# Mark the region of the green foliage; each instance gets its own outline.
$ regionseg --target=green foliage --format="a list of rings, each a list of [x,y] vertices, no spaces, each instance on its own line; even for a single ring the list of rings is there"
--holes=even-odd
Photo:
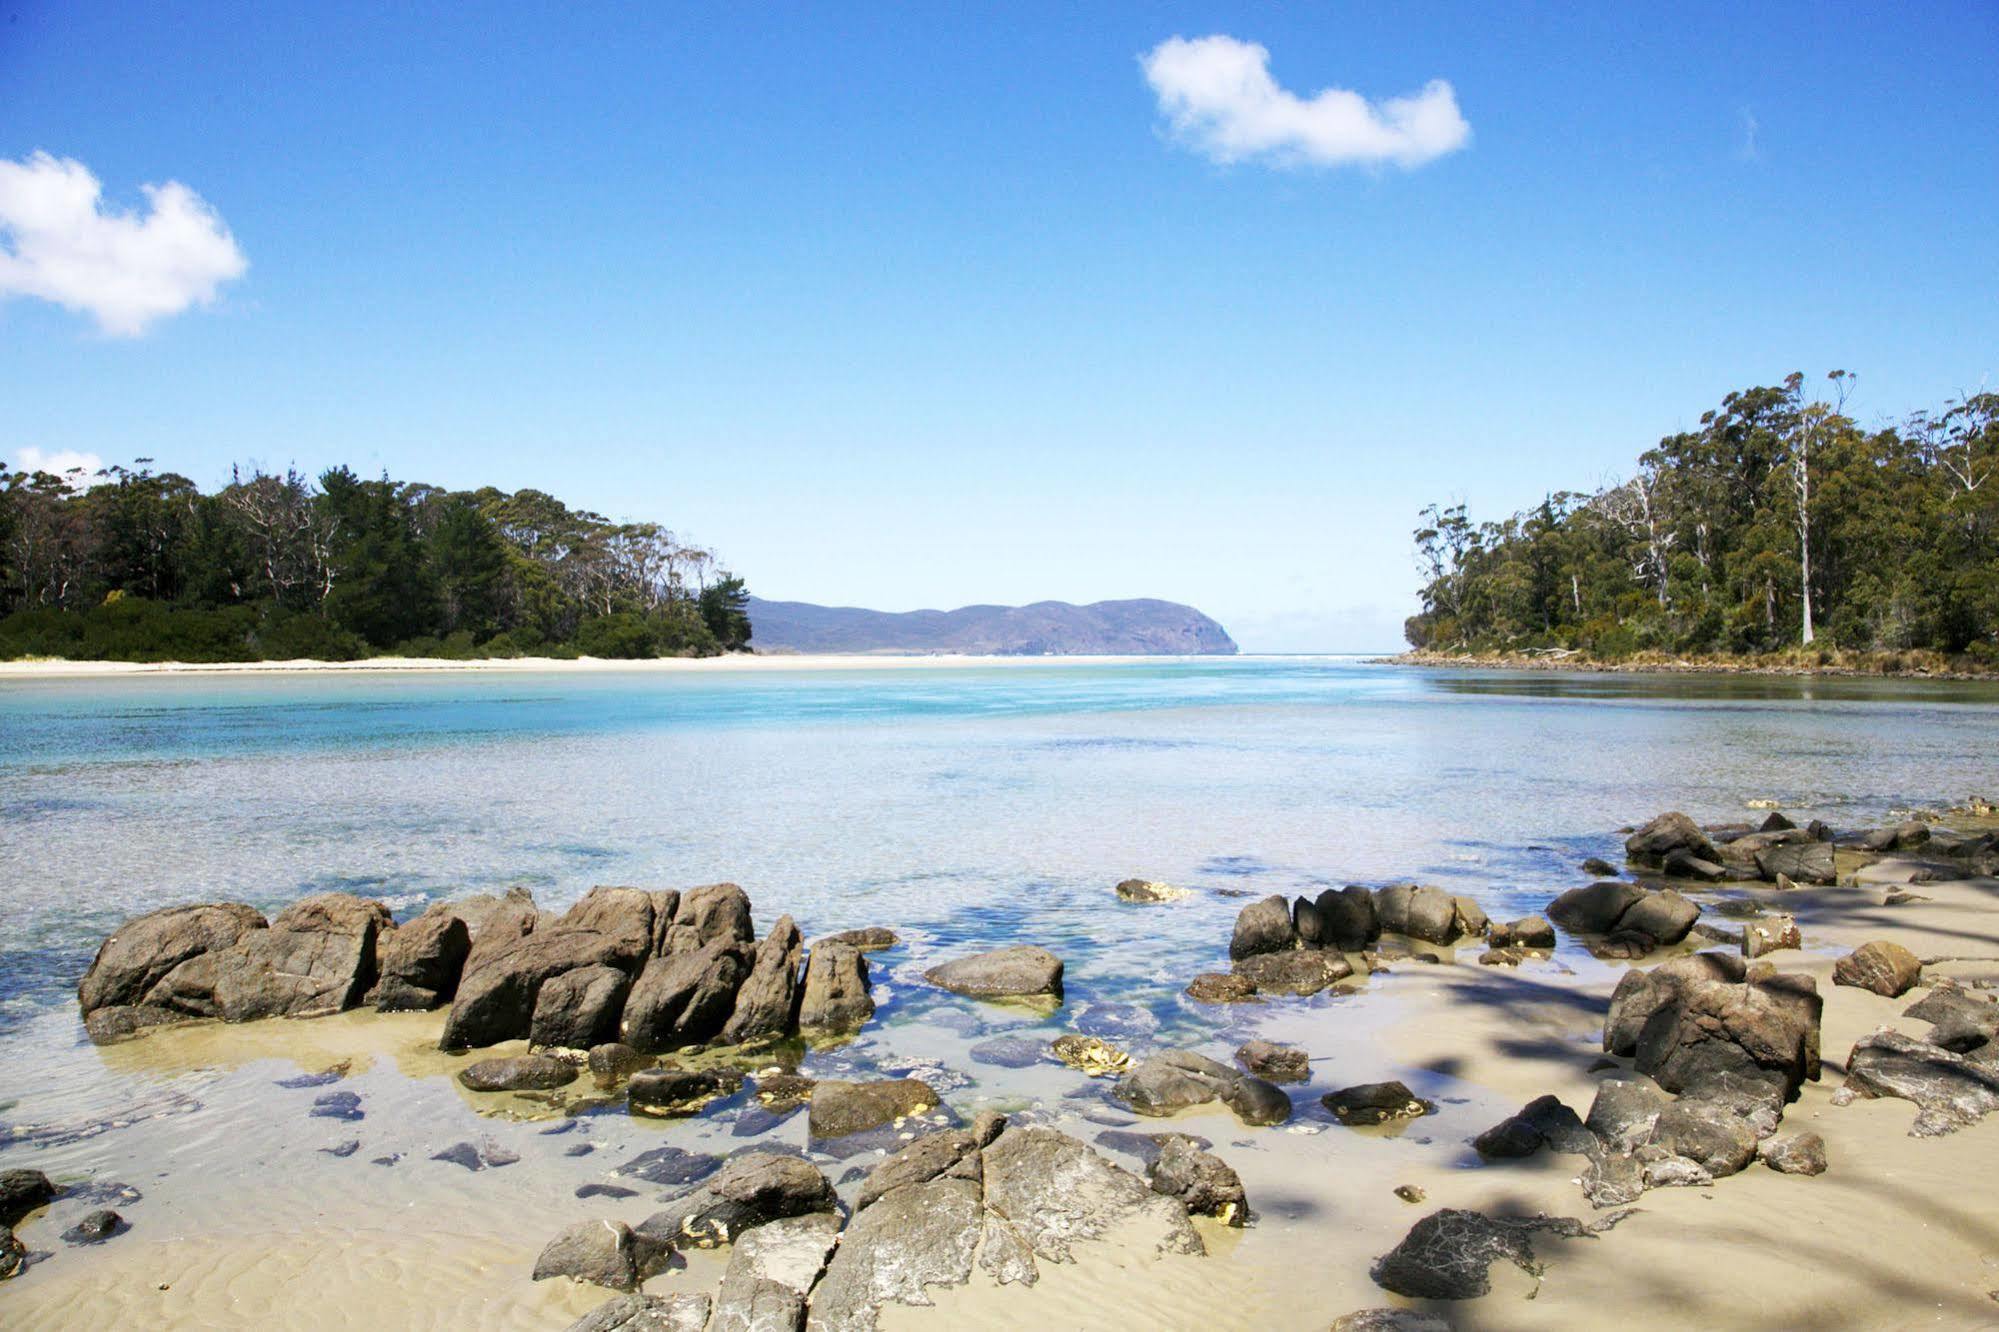
[[[1728,395],[1694,430],[1670,436],[1642,456],[1632,479],[1588,495],[1561,493],[1508,520],[1473,524],[1463,506],[1426,508],[1414,534],[1424,609],[1404,626],[1411,645],[1442,650],[1511,651],[1566,647],[1610,660],[1644,653],[1772,653],[1807,645],[1832,649],[1939,652],[1984,661],[1999,653],[1999,397],[1982,393],[1889,429],[1863,430],[1841,410],[1853,376],[1834,372],[1828,402],[1807,394],[1802,376]]]
[[[344,467],[328,471],[315,483],[299,474],[236,473],[222,489],[206,495],[183,476],[152,472],[143,460],[87,478],[0,470],[0,656],[57,656],[75,659],[220,661],[297,658],[348,659],[384,652],[437,657],[702,655],[745,647],[749,637],[743,582],[725,573],[712,582],[713,554],[681,543],[658,524],[616,524],[539,492],[446,492],[423,484],[361,479]]]

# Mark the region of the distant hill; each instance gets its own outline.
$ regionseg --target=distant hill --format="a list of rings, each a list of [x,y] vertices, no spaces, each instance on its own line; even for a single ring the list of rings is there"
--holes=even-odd
[[[764,652],[837,653],[942,653],[982,655],[1230,655],[1239,650],[1220,624],[1190,606],[1153,599],[1106,601],[1083,606],[1051,601],[1018,607],[979,604],[949,611],[923,610],[901,613],[750,598],[747,609],[753,630],[752,648]]]

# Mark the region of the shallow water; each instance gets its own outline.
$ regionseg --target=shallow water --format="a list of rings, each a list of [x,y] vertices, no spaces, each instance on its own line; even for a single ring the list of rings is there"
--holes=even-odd
[[[175,902],[239,898],[267,910],[327,888],[385,897],[403,917],[440,898],[526,883],[544,907],[562,908],[595,884],[686,885],[730,878],[750,891],[761,927],[788,911],[810,935],[872,923],[898,927],[906,947],[877,957],[883,1009],[860,1043],[810,1060],[807,1072],[910,1071],[930,1077],[957,1107],[1052,1102],[1117,1117],[1052,1065],[1010,1069],[968,1054],[983,1038],[1081,1028],[1137,1046],[1238,1040],[1254,1015],[1192,1006],[1178,992],[1192,974],[1222,966],[1238,896],[1417,878],[1478,896],[1496,918],[1540,909],[1586,855],[1615,855],[1617,827],[1675,807],[1705,819],[1748,818],[1751,798],[1848,825],[1998,787],[1999,687],[1968,684],[1407,671],[1329,658],[740,674],[163,677],[0,682],[0,1126],[0,1164],[140,1187],[132,1219],[193,1234],[364,1216],[387,1196],[450,1216],[454,1207],[550,1208],[526,1227],[538,1243],[575,1212],[572,1190],[646,1145],[740,1147],[738,1106],[670,1128],[599,1113],[581,1130],[601,1151],[567,1158],[537,1125],[481,1118],[433,1053],[423,1023],[370,1019],[182,1033],[99,1051],[83,1040],[72,990],[98,941],[126,917]],[[1068,1004],[1050,1019],[940,996],[915,975],[950,954],[1024,939],[1050,947],[1068,962]],[[340,1085],[362,1094],[366,1117],[350,1124],[306,1114],[318,1091],[274,1084],[355,1047],[372,1051]],[[488,1139],[523,1157],[514,1169],[475,1173],[427,1159],[444,1145]],[[1125,907],[1110,886],[1136,874],[1206,890],[1183,906]],[[1297,1004],[1386,1022],[1378,995]],[[283,1179],[243,1207],[248,1182]],[[1598,964],[1565,948],[1561,960],[1582,973]],[[796,1120],[776,1134],[804,1145]]]

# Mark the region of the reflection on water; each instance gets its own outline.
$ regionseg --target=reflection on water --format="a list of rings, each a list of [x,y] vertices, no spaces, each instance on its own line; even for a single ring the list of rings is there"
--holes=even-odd
[[[170,903],[235,897],[270,911],[305,893],[339,888],[385,897],[403,917],[439,898],[527,883],[545,906],[562,907],[595,884],[683,885],[731,878],[751,892],[761,924],[789,911],[809,936],[861,925],[894,925],[906,944],[876,958],[881,1014],[858,1042],[808,1057],[809,1072],[916,1072],[986,1104],[1020,1106],[1044,1095],[1114,1121],[1104,1090],[1045,1063],[1013,1068],[968,1058],[971,1044],[1000,1034],[1041,1041],[1074,1027],[1142,1046],[1240,1039],[1257,1015],[1192,1005],[1180,992],[1190,975],[1224,965],[1229,926],[1245,894],[1316,892],[1326,885],[1419,878],[1480,897],[1496,918],[1539,909],[1589,855],[1615,855],[1617,827],[1673,807],[1710,819],[1744,816],[1752,798],[1845,824],[1998,787],[1999,687],[1890,681],[1415,671],[1301,659],[804,673],[373,677],[174,677],[0,683],[0,1064],[11,1072],[0,1124],[71,1126],[62,1144],[0,1146],[5,1163],[72,1169],[240,1170],[247,1149],[290,1170],[300,1131],[366,1142],[359,1162],[430,1154],[483,1133],[539,1131],[481,1120],[447,1076],[457,1064],[423,1047],[427,1021],[356,1018],[170,1033],[102,1052],[82,1041],[72,990],[99,939],[125,917]],[[1066,959],[1069,1002],[1053,1016],[979,1005],[928,988],[919,972],[962,952],[1024,939]],[[313,1093],[276,1087],[284,1072],[346,1060],[369,1117],[353,1129],[304,1118]],[[1160,907],[1118,903],[1111,886],[1134,875],[1200,889],[1189,901]],[[594,1129],[628,1143],[669,1132],[613,1113]],[[1337,1006],[1365,1018],[1373,1001],[1329,994],[1294,1005],[1303,1019]],[[721,1120],[671,1131],[739,1146]],[[534,1181],[565,1196],[578,1179],[555,1172]],[[308,1179],[335,1168],[316,1158],[297,1167]],[[1565,947],[1560,966],[1596,966]]]

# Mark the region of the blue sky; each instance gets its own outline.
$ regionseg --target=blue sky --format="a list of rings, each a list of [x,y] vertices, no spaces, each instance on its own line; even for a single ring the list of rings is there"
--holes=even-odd
[[[1416,585],[1407,536],[1425,501],[1460,497],[1489,517],[1604,479],[1738,387],[1839,367],[1859,372],[1858,414],[1888,419],[1999,378],[1999,10],[1987,5],[1872,6],[1375,6],[603,7],[164,7],[3,1],[0,8],[0,162],[72,158],[103,184],[103,211],[156,208],[141,186],[179,181],[221,219],[248,269],[133,337],[31,292],[0,302],[0,456],[146,457],[212,485],[237,461],[355,468],[456,486],[538,487],[619,518],[657,518],[719,551],[762,595],[889,608],[1153,594],[1200,604],[1254,650],[1393,647]],[[1235,156],[1171,118],[1140,62],[1166,40],[1215,35],[1267,48],[1270,78],[1301,99],[1337,87],[1379,103],[1442,80],[1469,133],[1397,158],[1340,162],[1311,129]]]

